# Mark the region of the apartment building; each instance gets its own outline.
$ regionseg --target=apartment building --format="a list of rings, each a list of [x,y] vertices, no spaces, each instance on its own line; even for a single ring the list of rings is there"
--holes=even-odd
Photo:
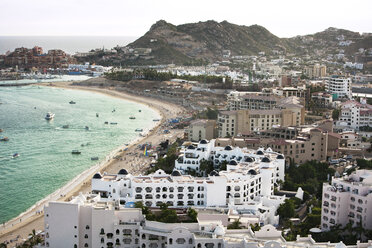
[[[259,131],[268,130],[276,126],[288,127],[289,126],[296,126],[304,124],[304,118],[305,112],[303,106],[298,104],[287,104],[284,109],[253,110],[220,111],[217,122],[218,124],[218,137],[224,137],[235,136],[255,131]]]
[[[229,110],[263,110],[274,109],[280,101],[280,97],[269,94],[271,93],[251,92],[232,92],[227,95],[228,106],[227,106]]]
[[[322,65],[316,64],[312,66],[305,67],[305,74],[310,78],[321,78],[326,77],[327,73],[327,69],[325,65]]]
[[[41,247],[63,248],[68,247],[86,247],[99,248],[103,247],[134,248],[163,248],[167,247],[180,248],[264,248],[304,247],[313,248],[367,248],[372,246],[372,242],[363,243],[359,242],[355,245],[347,246],[340,241],[339,243],[316,243],[309,234],[307,237],[299,237],[294,241],[286,241],[282,236],[282,232],[269,224],[263,225],[259,231],[254,231],[250,228],[230,230],[227,226],[226,217],[221,214],[216,215],[199,213],[196,223],[165,223],[146,220],[139,209],[118,207],[112,202],[101,202],[97,198],[92,198],[81,195],[68,202],[50,202],[45,208],[44,214],[45,226],[45,242]]]
[[[214,139],[217,135],[217,131],[216,120],[208,120],[198,119],[200,120],[195,120],[191,122],[189,126],[185,129],[185,132],[188,138],[188,140],[193,141],[207,140]]]
[[[364,229],[372,229],[372,170],[357,170],[349,176],[345,176],[341,178],[337,178],[333,177],[331,184],[325,183],[323,186],[322,207],[321,228],[324,230],[330,230],[331,227],[340,224],[343,228],[346,224],[350,223],[354,226],[361,224]]]
[[[348,98],[350,99],[352,97],[351,84],[352,83],[351,78],[333,77],[326,79],[326,84],[325,84],[327,92],[333,95],[337,98]]]
[[[341,104],[341,113],[339,117],[339,119],[336,123],[336,126],[346,128],[351,128],[357,130],[358,130],[362,127],[371,127],[372,125],[372,105],[367,104],[365,100],[363,98],[360,103],[354,100],[350,100]]]
[[[311,95],[311,99],[316,106],[322,108],[326,108],[333,107],[333,99],[332,95],[324,92],[316,92]]]

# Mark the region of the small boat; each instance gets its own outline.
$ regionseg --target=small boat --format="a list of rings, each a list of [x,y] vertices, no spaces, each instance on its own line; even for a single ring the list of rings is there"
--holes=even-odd
[[[138,128],[134,130],[137,132],[142,132],[144,130],[142,129]]]
[[[76,102],[72,101],[70,101],[69,104],[76,104]]]
[[[96,113],[96,117],[99,117],[99,115],[100,114]]]
[[[116,111],[114,108],[112,111],[112,113]]]
[[[61,127],[65,129],[69,128],[69,125],[64,125]]]
[[[85,130],[89,131],[89,127],[87,126],[85,126]]]
[[[112,122],[109,124],[113,125],[117,125],[119,123],[115,122]]]
[[[15,153],[11,156],[14,158],[19,157],[19,153]]]
[[[80,154],[82,153],[78,150],[72,150],[72,152],[70,153],[75,154]]]
[[[0,129],[0,132],[3,132],[3,129]]]
[[[104,124],[108,124],[107,120],[106,122],[105,120]]]
[[[153,121],[160,121],[160,119],[153,119]]]
[[[94,161],[98,160],[100,158],[96,157],[91,157],[91,160]]]
[[[141,112],[141,110],[138,111]]]
[[[52,120],[54,118],[55,114],[50,112],[48,112],[45,117],[46,120]]]
[[[9,141],[9,138],[7,137],[2,137],[1,139],[0,137],[0,141]]]
[[[130,116],[129,119],[137,119],[133,116]]]

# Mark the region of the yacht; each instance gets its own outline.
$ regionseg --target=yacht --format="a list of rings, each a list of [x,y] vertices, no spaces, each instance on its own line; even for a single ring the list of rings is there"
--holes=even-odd
[[[50,112],[48,112],[45,117],[46,120],[52,120],[54,118],[55,114]]]

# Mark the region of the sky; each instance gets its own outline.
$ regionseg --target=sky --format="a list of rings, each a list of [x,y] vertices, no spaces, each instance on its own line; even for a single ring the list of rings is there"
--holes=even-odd
[[[249,26],[255,24],[263,26],[279,37],[290,37],[318,32],[330,27],[341,28],[359,32],[372,32],[372,0],[313,0],[309,1],[293,0],[188,0],[181,1],[171,0],[47,0],[0,0],[0,36],[36,36],[40,35],[47,36],[71,35],[76,36],[88,35],[111,36],[129,36],[140,37],[157,21],[162,19],[176,25],[193,22],[212,20],[220,22],[225,20],[232,23]]]

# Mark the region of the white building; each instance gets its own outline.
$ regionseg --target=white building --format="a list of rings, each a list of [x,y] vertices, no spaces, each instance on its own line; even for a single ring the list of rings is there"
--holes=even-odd
[[[336,122],[336,126],[343,127],[347,128],[346,127],[359,130],[361,126],[362,127],[368,126],[372,126],[372,105],[367,104],[366,102],[362,100],[362,104],[354,100],[350,100],[341,104],[341,113],[339,117],[339,121]]]
[[[362,223],[363,228],[368,229],[372,229],[372,170],[358,170],[351,175],[340,178],[332,178],[332,182],[330,186],[326,182],[323,186],[322,211],[321,228],[324,230],[328,230],[333,226],[339,224],[344,226],[350,222],[355,226],[358,223]]]
[[[351,84],[352,82],[350,78],[333,77],[326,79],[326,91],[332,94],[336,94],[338,98],[340,98],[345,97],[350,98],[352,97]]]
[[[260,231],[253,232],[251,228],[230,230],[225,227],[227,223],[214,216],[200,219],[195,223],[164,223],[146,220],[139,209],[121,208],[110,202],[101,202],[97,198],[89,198],[81,195],[69,203],[59,202],[51,202],[45,208],[44,216],[45,220],[45,243],[42,247],[64,248],[69,247],[88,247],[97,248],[106,247],[129,248],[163,248],[168,247],[181,248],[293,248],[297,247],[320,248],[348,248],[342,242],[336,243],[316,243],[309,234],[307,237],[297,237],[296,241],[287,241],[282,237],[281,232],[271,225],[262,226]],[[371,248],[372,242],[358,243],[349,248]]]

